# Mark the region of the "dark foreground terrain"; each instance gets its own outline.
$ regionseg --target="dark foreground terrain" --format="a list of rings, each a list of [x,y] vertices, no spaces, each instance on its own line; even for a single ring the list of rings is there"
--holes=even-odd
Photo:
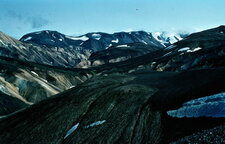
[[[185,102],[189,100],[210,95],[224,91],[225,87],[224,82],[220,80],[225,78],[225,69],[212,69],[198,70],[187,72],[176,73],[160,72],[142,71],[129,74],[113,74],[106,77],[97,77],[89,80],[78,86],[53,97],[31,106],[24,110],[16,113],[0,121],[0,143],[50,143],[54,144],[61,143],[167,143],[172,142],[187,135],[203,130],[219,126],[223,127],[225,120],[224,118],[209,118],[205,117],[195,118],[172,118],[167,115],[168,110],[179,108]],[[220,130],[213,130],[212,134],[223,136],[225,134]],[[71,134],[66,137],[67,133],[75,124],[77,127]],[[220,142],[225,141],[222,138]]]

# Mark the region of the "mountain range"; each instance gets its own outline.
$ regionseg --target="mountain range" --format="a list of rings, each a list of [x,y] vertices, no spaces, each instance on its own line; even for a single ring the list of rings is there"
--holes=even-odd
[[[110,34],[96,32],[78,36],[68,36],[55,31],[43,31],[26,34],[19,41],[3,33],[0,33],[0,117],[0,143],[7,144],[27,143],[40,144],[111,143],[139,143],[162,144],[169,143],[173,144],[194,143],[200,144],[204,143],[208,144],[215,143],[221,144],[225,142],[225,101],[225,87],[224,83],[225,75],[225,26],[220,26],[216,28],[190,34],[178,34],[168,37],[167,33],[150,33],[142,31],[128,32],[122,32]]]
[[[122,45],[127,44],[140,43],[151,46],[161,48],[171,44],[170,39],[174,41],[174,39],[179,40],[188,35],[186,34],[178,34],[173,36],[167,37],[163,35],[158,35],[142,31],[130,32],[120,32],[112,34],[102,33],[90,33],[77,37],[64,35],[56,31],[47,31],[36,32],[24,35],[19,41],[3,33],[0,33],[0,48],[1,46],[0,56],[4,56],[27,61],[54,66],[75,68],[73,67],[80,67],[82,62],[88,60],[91,54],[98,51],[107,49],[110,47]],[[146,53],[151,51],[147,49]]]

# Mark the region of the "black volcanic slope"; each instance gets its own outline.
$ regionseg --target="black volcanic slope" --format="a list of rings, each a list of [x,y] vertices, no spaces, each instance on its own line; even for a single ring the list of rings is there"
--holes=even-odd
[[[169,117],[166,113],[167,110],[178,108],[184,102],[192,99],[219,93],[225,90],[225,86],[222,80],[225,79],[225,68],[220,68],[216,69],[208,69],[177,73],[175,72],[164,72],[138,71],[134,73],[126,74],[112,74],[107,76],[97,77],[93,78],[74,88],[32,106],[26,109],[8,117],[0,121],[0,143],[10,143],[15,144],[19,142],[22,144],[32,143],[33,144],[57,144],[61,143],[65,144],[88,143],[168,143],[201,130],[208,129],[224,124],[225,119],[221,118],[181,118],[181,119]],[[71,129],[75,124],[76,127],[74,132],[67,136],[67,131]],[[222,135],[216,131],[214,135]]]
[[[22,101],[18,99],[7,95],[1,92],[0,93],[0,116],[9,114],[13,112],[17,111],[27,106],[29,105],[27,104]]]
[[[162,50],[163,48],[158,47],[149,45],[147,45],[140,43],[134,43],[130,44],[117,46],[108,47],[110,48],[103,50],[92,53],[88,60],[82,61],[76,66],[79,67],[89,67],[101,65],[111,63],[115,63],[123,61],[137,57],[139,57],[158,50]]]

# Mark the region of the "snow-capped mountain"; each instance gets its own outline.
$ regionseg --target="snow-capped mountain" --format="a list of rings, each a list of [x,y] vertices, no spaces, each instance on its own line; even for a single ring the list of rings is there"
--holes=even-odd
[[[168,46],[175,43],[176,42],[177,42],[183,39],[189,35],[189,33],[184,32],[180,33],[164,32],[153,32],[152,34],[155,39],[165,46]]]
[[[47,30],[45,31],[35,32],[24,35],[20,40],[20,41],[28,43],[34,43],[40,45],[44,45],[48,47],[79,47],[83,49],[88,49],[94,52],[106,49],[112,46],[123,45],[121,44],[138,43],[136,42],[142,43],[148,45],[160,47],[164,47],[168,46],[177,41],[183,39],[183,38],[188,35],[175,34],[171,34],[163,32],[161,33],[150,33],[143,31],[123,32],[119,32],[111,34],[99,32],[93,33],[88,33],[84,35],[78,36],[68,36],[60,33],[56,31],[51,31]]]
[[[134,55],[140,56],[140,53],[144,54],[147,52],[151,51],[162,48],[169,46],[177,41],[182,40],[188,34],[181,34],[167,33],[163,32],[151,33],[143,31],[123,32],[119,32],[111,34],[99,32],[94,32],[79,36],[70,36],[62,34],[56,31],[45,30],[45,31],[34,32],[24,35],[20,40],[21,42],[29,44],[37,45],[43,47],[48,47],[49,50],[54,49],[62,49],[66,53],[76,53],[76,61],[66,66],[73,67],[81,61],[82,63],[88,59],[91,54],[103,50],[105,50],[111,47],[115,47],[123,45],[128,44],[128,45],[137,43],[141,44],[145,47],[144,45],[148,46],[149,50],[141,52],[144,49],[136,50],[132,48],[135,52],[136,51]],[[129,50],[125,50],[125,53],[128,52],[126,55],[126,59],[129,57],[134,57],[129,55]],[[62,63],[58,65],[64,66],[66,64]],[[140,46],[136,47],[140,49]],[[72,60],[75,58],[69,58]],[[67,63],[66,61],[65,59],[65,63]]]
[[[178,35],[169,35],[165,33],[150,33],[142,31],[124,32],[119,32],[111,34],[98,32],[94,33],[88,33],[84,35],[78,36],[68,36],[60,33],[56,31],[51,31],[47,30],[45,31],[35,32],[28,34],[24,35],[19,41],[8,36],[1,32],[0,41],[0,45],[2,48],[1,56],[5,56],[13,58],[45,64],[55,66],[74,67],[82,61],[88,60],[91,54],[103,50],[105,50],[111,47],[116,47],[122,45],[128,44],[141,43],[145,47],[144,45],[148,46],[149,50],[145,51],[139,50],[136,51],[135,48],[131,48],[135,51],[139,53],[133,55],[140,56],[140,54],[145,54],[150,51],[151,47],[155,50],[163,48],[172,44],[177,40],[181,40],[184,36]],[[134,56],[129,56],[129,49],[126,54],[126,58]]]
[[[24,35],[20,40],[20,41],[28,43],[35,43],[39,45],[44,45],[48,47],[80,47],[84,49],[88,49],[93,51],[94,52],[106,49],[111,46],[115,46],[123,44],[139,42],[146,44],[160,47],[164,47],[164,46],[163,42],[157,40],[153,37],[151,33],[143,32],[145,31],[127,32],[120,32],[112,34],[98,32],[94,33],[88,33],[84,35],[78,36],[68,36],[60,33],[56,31],[50,31],[46,31],[36,32]]]

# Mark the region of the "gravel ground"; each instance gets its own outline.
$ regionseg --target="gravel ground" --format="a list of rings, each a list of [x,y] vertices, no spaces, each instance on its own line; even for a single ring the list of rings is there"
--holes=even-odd
[[[187,136],[176,141],[169,144],[225,144],[225,123],[224,125],[218,126],[211,129],[205,130],[202,131],[189,136]]]

